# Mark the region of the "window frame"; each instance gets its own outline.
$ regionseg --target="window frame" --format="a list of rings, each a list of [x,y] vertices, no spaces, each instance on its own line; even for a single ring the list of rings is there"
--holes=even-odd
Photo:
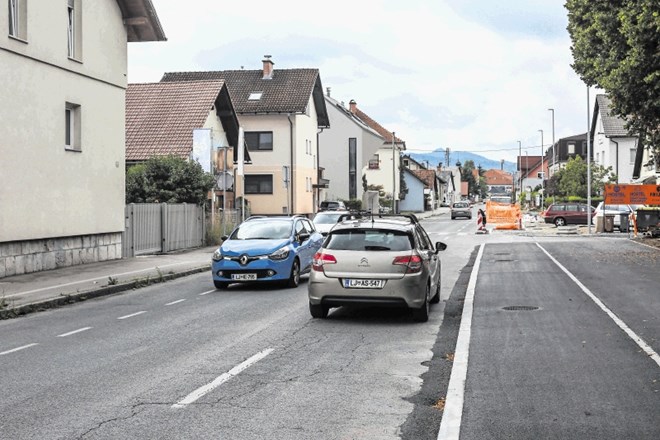
[[[77,104],[66,102],[65,105],[65,114],[64,123],[65,135],[64,144],[65,150],[82,152],[81,137],[81,106]]]
[[[272,195],[274,190],[273,185],[273,174],[245,174],[244,190],[245,194],[258,195]],[[255,183],[257,187],[257,191],[249,190],[247,185],[255,185]],[[267,187],[269,182],[271,188],[263,188],[264,182]],[[253,180],[257,182],[255,182],[248,182]]]
[[[67,54],[69,58],[75,58],[76,54],[76,47],[75,43],[76,31],[76,15],[75,0],[68,0],[67,3]]]
[[[249,152],[269,151],[273,151],[274,143],[274,137],[272,131],[245,131],[244,136],[245,142]],[[270,143],[264,142],[262,140],[262,135],[270,135]],[[254,138],[256,135],[256,145],[250,143],[250,139]]]

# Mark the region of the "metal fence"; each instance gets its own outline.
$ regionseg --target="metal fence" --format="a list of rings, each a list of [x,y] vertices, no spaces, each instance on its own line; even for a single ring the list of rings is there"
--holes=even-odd
[[[205,243],[206,225],[204,207],[188,204],[163,204],[130,204],[125,207],[125,230],[122,236],[122,257],[127,258],[139,255],[158,253],[203,246]]]

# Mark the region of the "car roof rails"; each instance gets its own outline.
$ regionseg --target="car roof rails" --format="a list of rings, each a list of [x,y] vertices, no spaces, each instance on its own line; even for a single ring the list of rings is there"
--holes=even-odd
[[[418,224],[419,222],[418,218],[413,214],[375,214],[370,211],[357,211],[347,214],[343,214],[339,217],[337,221],[338,223],[347,220],[352,220],[367,219],[373,222],[377,219],[390,219],[397,220],[406,219],[412,224]]]
[[[267,218],[267,216],[261,215],[252,215],[254,216],[250,216],[243,221],[248,221],[256,219]]]

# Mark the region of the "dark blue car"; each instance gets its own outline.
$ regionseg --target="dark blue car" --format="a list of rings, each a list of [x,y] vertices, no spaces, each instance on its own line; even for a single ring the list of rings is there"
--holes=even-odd
[[[280,282],[290,287],[298,287],[301,275],[310,271],[313,257],[322,244],[323,236],[316,231],[311,221],[305,217],[295,216],[291,217],[252,217],[244,221],[227,237],[223,237],[223,243],[212,255],[212,274],[215,287],[222,290],[232,283],[259,282]]]

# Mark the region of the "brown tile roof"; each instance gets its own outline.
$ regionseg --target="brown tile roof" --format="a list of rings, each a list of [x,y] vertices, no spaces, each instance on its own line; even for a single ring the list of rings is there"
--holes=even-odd
[[[435,184],[436,176],[435,170],[422,169],[418,170],[411,170],[413,174],[415,174],[418,178],[424,182],[426,187],[431,188],[435,188]]]
[[[634,136],[625,127],[625,120],[615,115],[611,114],[611,100],[606,94],[598,94],[596,97],[596,101],[595,110],[593,118],[592,133],[599,112],[600,114],[603,126],[604,133],[606,137],[629,137]]]
[[[320,127],[329,127],[329,122],[320,77],[319,70],[310,68],[273,70],[272,79],[263,79],[263,70],[236,70],[185,72],[166,72],[160,82],[176,82],[198,80],[223,79],[226,83],[235,109],[238,114],[261,114],[276,113],[280,114],[295,113],[305,113],[310,99],[314,100]],[[261,99],[255,100],[248,99],[253,92],[262,92]]]
[[[126,161],[139,161],[146,160],[154,156],[173,155],[187,159],[192,151],[193,129],[203,127],[224,85],[224,81],[197,81],[193,82],[129,84],[126,93]]]
[[[386,129],[381,125],[370,117],[365,113],[356,107],[354,114],[361,120],[371,128],[377,132],[385,139],[383,144],[392,144],[392,132]],[[401,139],[399,137],[395,137],[395,143],[399,144],[403,144],[405,150],[405,142]]]
[[[484,176],[488,185],[513,185],[513,177],[510,173],[500,170],[495,169],[492,169],[485,171]]]

